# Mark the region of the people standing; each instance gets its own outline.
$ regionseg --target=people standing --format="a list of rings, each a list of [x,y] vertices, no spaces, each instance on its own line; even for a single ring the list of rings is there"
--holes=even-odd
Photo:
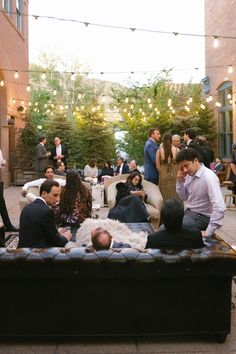
[[[204,162],[204,158],[202,150],[200,146],[196,141],[195,143],[196,134],[195,130],[191,128],[186,128],[184,132],[184,141],[186,145],[186,148],[190,148],[195,150],[199,153],[199,157],[201,161],[199,162]]]
[[[6,206],[3,192],[4,190],[3,182],[1,180],[1,170],[4,165],[5,167],[6,161],[3,157],[1,149],[0,150],[0,212],[4,226],[5,226],[5,231],[9,232],[18,231],[18,229],[14,226],[12,224],[10,220]]]
[[[216,230],[222,226],[223,219],[224,217],[225,205],[220,187],[219,180],[215,173],[206,167],[200,162],[200,158],[198,153],[195,149],[186,148],[179,152],[176,158],[178,166],[176,190],[181,200],[185,201],[185,208],[186,206],[183,222],[183,226],[196,228],[202,231],[203,236],[212,236]]]
[[[46,142],[46,138],[45,136],[41,136],[39,139],[39,143],[36,148],[36,152],[35,169],[38,178],[39,178],[43,177],[44,173],[44,170],[48,164],[48,158],[51,154],[51,152],[47,152],[46,148],[45,147]]]
[[[161,136],[160,132],[158,128],[151,128],[149,131],[149,137],[145,144],[144,149],[144,176],[145,180],[149,181],[157,185],[158,185],[159,181],[159,175],[158,171],[156,167],[156,153],[159,147],[157,143],[159,140]]]
[[[65,166],[66,170],[67,168],[67,160],[69,157],[69,155],[68,150],[66,146],[61,144],[61,140],[59,137],[55,137],[54,140],[54,146],[51,150],[51,154],[50,159],[52,160],[53,164],[54,167],[57,168],[57,162],[63,162]]]
[[[177,172],[178,166],[176,161],[176,157],[180,149],[172,145],[172,134],[166,132],[163,136],[163,141],[156,154],[156,166],[159,172],[159,187],[164,201],[168,199],[174,198],[178,198],[176,191],[176,184]]]

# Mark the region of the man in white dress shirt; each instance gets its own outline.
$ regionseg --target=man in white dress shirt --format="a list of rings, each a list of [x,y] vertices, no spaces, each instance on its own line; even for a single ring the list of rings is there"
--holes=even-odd
[[[45,168],[44,172],[45,178],[42,178],[25,183],[23,187],[22,188],[22,195],[26,197],[29,202],[33,202],[37,197],[37,196],[31,193],[28,193],[28,189],[31,187],[36,187],[40,188],[41,185],[46,179],[53,180],[57,181],[58,182],[60,186],[65,186],[66,182],[66,180],[61,178],[56,178],[54,179],[54,171],[53,167],[49,166]]]
[[[185,208],[186,206],[183,222],[183,226],[190,227],[201,230],[203,236],[212,236],[216,230],[222,226],[223,219],[224,217],[225,205],[221,191],[218,177],[214,173],[214,172],[204,166],[200,161],[200,157],[197,151],[191,148],[187,148],[180,151],[177,156],[176,160],[179,166],[177,174],[177,179],[176,190],[179,196],[185,203]]]

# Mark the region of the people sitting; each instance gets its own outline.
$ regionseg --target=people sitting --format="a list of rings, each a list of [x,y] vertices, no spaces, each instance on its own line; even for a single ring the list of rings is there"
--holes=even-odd
[[[114,241],[116,240],[112,240],[112,237],[110,233],[106,230],[100,227],[98,227],[93,230],[92,229],[91,235],[92,249],[96,251],[103,250],[107,250],[111,248],[129,248],[131,247],[128,243],[118,242]]]
[[[31,193],[28,193],[28,189],[31,187],[36,187],[40,188],[41,184],[47,180],[53,180],[57,181],[58,182],[60,186],[64,186],[66,182],[65,180],[60,178],[56,178],[54,179],[54,168],[50,166],[47,166],[44,170],[44,174],[45,178],[41,178],[25,183],[23,187],[22,188],[22,195],[26,197],[29,202],[32,202],[38,197]]]
[[[51,207],[55,206],[60,201],[60,187],[57,181],[48,179],[43,182],[40,187],[40,197],[35,198],[35,201],[25,206],[20,216],[19,242],[18,247],[42,248],[55,247],[64,247],[71,237],[71,232],[62,228],[57,230],[53,213]]]
[[[105,179],[110,178],[114,175],[114,170],[111,166],[111,162],[106,160],[104,163],[104,167],[102,168],[101,172],[98,177],[99,182],[103,182]]]
[[[94,159],[91,159],[89,163],[85,166],[84,171],[84,181],[87,181],[91,183],[92,184],[96,184],[98,181],[98,175],[97,160],[93,158]]]
[[[59,203],[53,209],[54,214],[57,226],[71,227],[72,234],[74,239],[75,233],[80,226],[80,224],[87,218],[91,218],[92,204],[92,197],[90,191],[83,183],[80,177],[77,172],[72,170],[67,173],[66,180],[66,185],[62,189]]]
[[[54,172],[56,176],[57,175],[62,176],[66,176],[65,167],[65,166],[64,162],[61,161],[56,163],[56,167],[57,167]]]
[[[184,207],[182,203],[176,199],[173,198],[166,201],[163,205],[161,211],[161,218],[163,225],[159,230],[149,235],[147,241],[146,248],[200,248],[204,246],[202,238],[201,231],[191,227],[187,227],[182,225],[184,214]]]
[[[129,173],[129,166],[125,163],[124,158],[120,156],[120,157],[117,158],[117,165],[114,172],[114,175],[118,175],[125,174]]]
[[[144,203],[147,197],[141,183],[141,175],[137,172],[132,172],[127,178],[125,183],[121,182],[116,185],[117,190],[116,201],[116,205],[109,211],[108,218],[118,220],[121,222],[133,223],[138,222],[145,222],[150,221],[150,217],[148,214]]]
[[[135,160],[131,160],[129,164],[129,173],[133,172],[137,172],[141,174],[141,173],[138,169],[138,165],[136,161]]]

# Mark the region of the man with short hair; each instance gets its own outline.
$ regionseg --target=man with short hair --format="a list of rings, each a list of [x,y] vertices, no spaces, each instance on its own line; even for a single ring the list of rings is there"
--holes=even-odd
[[[193,149],[187,148],[180,151],[177,155],[176,160],[179,166],[177,176],[176,190],[179,196],[185,203],[186,208],[182,226],[196,228],[202,231],[203,236],[212,236],[216,230],[222,226],[223,216],[224,218],[225,205],[221,191],[218,177],[216,176],[214,172],[207,168],[200,162],[200,158],[198,152]]]
[[[22,188],[22,195],[26,197],[27,198],[29,202],[31,202],[35,200],[36,196],[31,193],[29,193],[27,192],[30,187],[40,187],[43,182],[48,179],[49,180],[53,180],[54,178],[54,171],[53,167],[49,166],[46,166],[44,170],[44,175],[45,177],[25,183],[23,187]],[[60,186],[65,186],[66,182],[66,180],[65,179],[57,178],[54,180],[58,182]]]
[[[129,164],[129,173],[133,172],[137,172],[141,174],[142,173],[138,170],[137,166],[138,168],[137,162],[135,160],[131,160]]]
[[[129,168],[127,164],[125,163],[124,158],[120,156],[120,157],[117,158],[117,167],[115,169],[114,175],[118,175],[125,174],[129,173]]]
[[[175,147],[180,148],[181,139],[180,136],[181,135],[175,134],[172,136],[172,143]]]
[[[98,227],[91,231],[91,238],[93,249],[96,251],[103,250],[107,250],[111,248],[130,248],[130,245],[125,243],[121,242],[112,241],[112,237],[108,231],[100,227]]]
[[[157,143],[161,137],[160,132],[158,128],[151,128],[149,131],[149,137],[145,144],[144,149],[144,176],[145,180],[149,181],[157,185],[159,182],[159,173],[156,167],[156,153],[159,147]]]
[[[51,150],[51,154],[50,159],[52,160],[53,164],[53,165],[56,169],[57,162],[63,162],[65,165],[66,170],[67,168],[67,160],[69,157],[69,155],[68,150],[66,146],[61,144],[61,140],[59,137],[55,137],[54,140],[54,146]]]
[[[45,136],[41,136],[39,139],[39,143],[36,148],[36,152],[35,169],[36,173],[39,178],[43,176],[43,172],[48,163],[48,158],[51,154],[49,151],[48,153],[45,147],[46,142],[46,138]]]
[[[36,198],[34,202],[25,206],[21,213],[20,219],[19,243],[18,247],[40,248],[57,247],[64,247],[67,242],[71,239],[71,232],[61,228],[57,230],[55,224],[54,214],[50,208],[59,203],[60,197],[60,187],[58,182],[53,180],[46,180],[40,187],[40,197]]]
[[[57,167],[54,172],[56,176],[57,175],[62,176],[66,176],[65,168],[65,164],[61,161],[62,162],[58,162],[57,161],[56,166]]]
[[[163,204],[160,215],[164,226],[157,231],[153,233],[148,235],[148,239],[147,241],[146,248],[185,248],[200,248],[204,246],[202,239],[201,231],[186,227],[182,225],[183,221],[184,213],[184,207],[182,203],[176,199],[173,198],[168,200]]]
[[[196,141],[195,143],[196,134],[195,130],[191,128],[186,128],[184,132],[184,141],[186,144],[186,148],[190,148],[196,150],[199,154],[200,162],[204,162],[204,158],[202,150],[200,146]]]

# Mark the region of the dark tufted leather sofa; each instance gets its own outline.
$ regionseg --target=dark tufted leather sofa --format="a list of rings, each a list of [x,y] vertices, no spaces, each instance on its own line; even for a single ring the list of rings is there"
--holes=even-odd
[[[0,283],[1,315],[0,336],[102,336],[188,334],[203,334],[214,335],[219,342],[223,342],[230,331],[231,317],[231,288],[232,278],[236,273],[236,252],[222,240],[214,238],[203,249],[189,250],[169,250],[149,249],[141,252],[134,249],[124,249],[94,252],[81,248],[74,248],[67,250],[63,248],[37,249],[18,249],[12,252],[0,247]]]

